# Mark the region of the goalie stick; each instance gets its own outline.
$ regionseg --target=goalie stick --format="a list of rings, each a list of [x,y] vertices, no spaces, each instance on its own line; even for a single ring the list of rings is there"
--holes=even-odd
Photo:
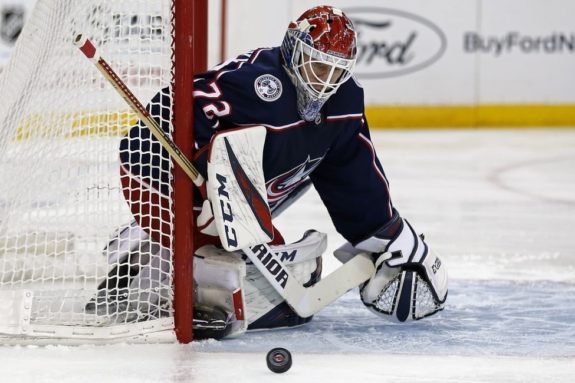
[[[309,287],[305,287],[299,283],[288,269],[266,243],[241,248],[243,251],[274,288],[301,317],[308,317],[318,312],[351,289],[366,281],[375,273],[375,266],[369,255],[364,253],[358,254],[317,283]],[[77,34],[74,39],[74,43],[95,66],[123,98],[175,161],[198,187],[206,181],[190,161],[183,154],[170,137],[163,130],[136,97],[103,58],[99,55],[95,46],[81,34]]]

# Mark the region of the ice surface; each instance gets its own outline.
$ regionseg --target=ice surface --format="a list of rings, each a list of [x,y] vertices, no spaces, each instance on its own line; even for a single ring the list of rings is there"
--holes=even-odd
[[[444,311],[433,317],[403,325],[385,322],[367,311],[359,301],[357,291],[352,291],[316,316],[309,325],[297,329],[252,333],[230,340],[197,342],[190,345],[165,344],[159,345],[57,346],[34,347],[30,346],[0,347],[0,375],[5,382],[266,382],[270,381],[295,382],[573,382],[575,374],[575,129],[498,130],[373,131],[373,139],[389,179],[395,207],[419,230],[425,233],[428,243],[439,251],[448,267],[451,281],[448,302]],[[277,224],[288,240],[295,240],[309,227],[329,233],[329,252],[342,243],[315,193],[311,191],[296,205],[279,218]],[[267,350],[280,346],[290,348],[295,364],[286,374],[276,375],[267,370],[264,359]],[[325,260],[326,273],[338,266],[337,262],[328,254]]]

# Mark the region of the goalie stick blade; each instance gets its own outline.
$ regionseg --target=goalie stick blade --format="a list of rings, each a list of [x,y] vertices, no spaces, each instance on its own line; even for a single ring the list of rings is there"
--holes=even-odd
[[[357,255],[316,284],[306,288],[298,282],[279,258],[266,244],[242,249],[248,257],[273,287],[286,301],[299,316],[306,318],[315,314],[350,290],[369,279],[375,272],[374,263],[368,255],[363,253]]]

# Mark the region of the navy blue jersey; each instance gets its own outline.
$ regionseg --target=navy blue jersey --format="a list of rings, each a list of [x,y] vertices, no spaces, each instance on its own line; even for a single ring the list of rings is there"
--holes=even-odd
[[[298,116],[296,90],[282,65],[280,48],[263,48],[217,66],[208,72],[194,77],[194,140],[198,150],[195,161],[200,171],[205,175],[207,149],[211,136],[218,131],[250,125],[262,125],[268,128],[263,156],[263,167],[270,207],[280,203],[309,176],[326,207],[337,230],[349,241],[354,244],[371,236],[388,223],[392,216],[392,206],[386,177],[372,145],[364,112],[363,90],[354,79],[347,80],[324,105],[320,116],[313,122],[306,122]],[[122,144],[121,156],[124,167],[153,183],[153,178],[167,173],[153,175],[127,150],[142,149],[142,145],[150,145],[149,134],[144,127],[136,126]],[[168,114],[170,109],[157,106],[169,104],[168,89],[155,96],[157,104],[151,103],[151,115]],[[159,161],[168,154],[164,153],[155,159]]]

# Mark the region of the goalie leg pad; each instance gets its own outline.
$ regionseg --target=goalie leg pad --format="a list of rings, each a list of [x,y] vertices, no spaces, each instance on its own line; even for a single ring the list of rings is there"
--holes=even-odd
[[[85,306],[86,312],[108,317],[114,321],[140,320],[144,317],[162,317],[170,314],[167,306],[171,289],[170,275],[171,271],[170,251],[152,240],[149,236],[134,220],[131,224],[119,228],[111,237],[110,241],[103,251],[103,255],[107,257],[110,268],[106,277],[99,283],[96,294]]]
[[[289,307],[285,301],[274,289],[261,273],[241,251],[230,253],[213,246],[205,246],[197,250],[194,260],[194,277],[196,285],[196,302],[205,305],[224,307],[230,312],[229,298],[234,288],[239,287],[243,293],[244,311],[245,318],[250,330],[257,329],[265,329],[294,326],[308,322],[311,318],[301,318]],[[301,284],[314,285],[321,278],[321,257],[327,246],[327,235],[310,229],[299,241],[287,245],[271,246]],[[222,285],[221,282],[229,278],[224,275],[227,269],[235,267],[238,261],[244,268],[244,278],[237,280],[230,284]],[[228,265],[220,264],[221,268],[213,268],[215,261],[227,259]],[[198,318],[194,318],[195,324]]]
[[[247,247],[270,242],[273,238],[274,233],[271,215],[267,201],[267,196],[262,161],[266,132],[266,128],[261,125],[237,130],[218,132],[211,140],[207,167],[208,179],[206,186],[207,195],[211,205],[215,226],[223,247],[228,251],[236,251]],[[202,223],[209,222],[204,215]]]
[[[110,265],[125,263],[128,259],[129,255],[135,252],[142,241],[148,240],[149,236],[138,224],[135,220],[129,224],[118,228],[110,237],[111,239],[107,246],[104,248],[103,253],[107,258]]]
[[[244,261],[237,255],[211,245],[206,245],[197,250],[194,257],[194,317],[193,324],[196,335],[205,338],[239,335],[245,332],[247,328],[245,299],[244,294],[244,280],[246,276],[246,266]],[[212,313],[218,315],[212,317]]]
[[[313,317],[302,318],[293,311],[254,265],[248,262],[245,286],[245,292],[249,326],[247,330],[265,329],[296,326],[309,322]],[[306,232],[302,238],[294,243],[278,246],[271,246],[272,250],[279,254],[282,261],[298,281],[306,286],[310,286],[316,283],[321,279],[322,263],[322,256],[327,246],[327,234],[311,230]]]
[[[131,310],[137,310],[145,315],[157,318],[169,315],[168,302],[169,304],[172,289],[171,286],[171,253],[168,249],[155,242],[150,241],[142,245],[140,259],[141,264],[139,273],[131,281],[129,291],[129,299]]]

